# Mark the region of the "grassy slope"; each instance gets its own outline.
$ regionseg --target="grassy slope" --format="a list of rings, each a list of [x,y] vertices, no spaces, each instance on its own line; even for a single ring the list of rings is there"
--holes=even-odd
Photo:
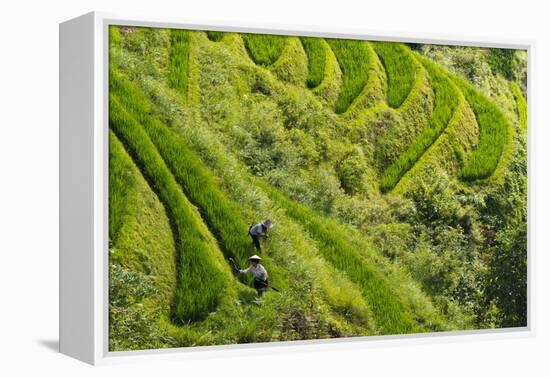
[[[251,59],[257,64],[266,67],[272,65],[280,56],[287,42],[287,37],[275,35],[255,34],[242,34],[246,49],[249,54]]]
[[[318,242],[319,250],[325,259],[331,263],[336,268],[346,273],[352,281],[359,285],[365,297],[373,309],[375,319],[385,334],[395,334],[421,331],[421,328],[417,326],[405,304],[399,300],[398,295],[392,291],[384,276],[380,274],[377,270],[363,260],[357,250],[341,236],[341,230],[298,204],[288,199],[283,195],[268,185],[257,181],[258,185],[274,199],[276,203],[286,210],[288,215],[301,224],[311,237]]]
[[[460,173],[460,177],[467,181],[472,181],[487,178],[491,176],[497,167],[505,150],[510,145],[512,131],[510,122],[508,122],[501,111],[495,103],[483,95],[470,84],[460,77],[450,74],[450,76],[454,82],[460,89],[474,112],[480,129],[479,142],[475,149],[470,155]]]
[[[325,45],[324,51],[325,52],[324,75],[319,85],[313,89],[313,93],[315,94],[331,108],[333,109],[338,98],[342,81],[342,73],[335,55],[328,45],[326,41],[323,39],[321,43]]]
[[[230,144],[224,145],[222,135],[214,134],[212,128],[202,125],[176,121],[172,128],[191,145],[219,178],[225,192],[238,204],[245,217],[252,218],[262,215],[269,214],[277,224],[277,230],[273,235],[268,244],[264,246],[267,253],[277,265],[285,266],[281,269],[288,273],[298,267],[310,269],[315,277],[313,285],[320,284],[319,288],[327,301],[328,305],[339,313],[345,313],[349,320],[369,323],[369,334],[374,327],[370,312],[359,291],[341,272],[333,270],[331,266],[318,257],[318,253],[315,241],[309,238],[300,225],[295,223],[285,215],[281,213],[276,203],[271,203],[271,198],[256,187],[248,172],[225,150]],[[164,113],[170,108],[178,106],[178,101],[174,99],[174,103],[158,102],[159,112]],[[157,99],[162,96],[159,92],[151,95]],[[291,275],[287,277],[293,279]]]
[[[111,87],[110,112],[110,124],[138,162],[146,177],[152,182],[152,186],[167,209],[175,237],[177,252],[177,283],[174,316],[179,321],[202,319],[218,305],[221,296],[225,294],[226,285],[224,281],[227,276],[219,262],[211,255],[217,251],[212,249],[213,245],[208,243],[203,231],[197,223],[200,221],[179,189],[172,176],[144,131],[136,118],[124,108],[123,103],[132,103],[132,107],[136,106],[136,102],[132,102],[132,98],[125,96],[122,103],[116,93],[118,85],[114,83]],[[115,76],[110,76],[113,82]]]
[[[288,37],[283,49],[277,60],[268,68],[276,75],[278,79],[286,83],[301,86],[305,85],[308,75],[308,59],[301,42],[299,38],[295,37]]]
[[[335,106],[335,112],[340,114],[345,112],[352,103],[355,98],[360,94],[368,79],[370,56],[368,43],[364,41],[328,39],[326,40],[335,54],[343,74],[343,80],[339,96]]]
[[[169,309],[172,299],[172,293],[176,285],[175,252],[175,245],[166,211],[148,185],[116,136],[110,130],[109,141],[109,180],[110,218],[121,218],[121,225],[111,238],[110,262],[118,264],[126,268],[152,276],[156,285],[159,289],[159,293],[152,301],[152,306],[161,307],[167,317],[169,313]],[[123,198],[127,206],[123,207],[117,204],[119,198]],[[125,177],[121,182],[120,177]]]
[[[399,156],[383,173],[380,180],[380,187],[382,192],[386,192],[392,189],[406,172],[411,169],[414,165],[445,129],[451,120],[453,115],[458,109],[460,98],[460,94],[455,86],[437,66],[426,59],[423,63],[428,71],[430,76],[430,82],[434,90],[435,95],[434,108],[428,125],[416,138],[409,146],[406,151]]]
[[[170,86],[181,93],[186,96],[188,91],[189,61],[189,55],[191,32],[186,30],[181,30],[176,29],[171,30],[170,39],[171,43],[170,56],[170,62],[168,72],[168,82]]]
[[[331,294],[331,297],[329,301],[333,301],[335,309],[339,307],[343,310],[350,315],[359,317],[361,322],[369,321],[368,309],[364,308],[364,305],[356,298],[352,300],[347,300],[346,297],[354,297],[353,288],[349,284],[344,281],[335,284],[335,280],[338,277],[330,277],[331,281],[327,281],[330,275],[324,266],[321,265],[321,271],[325,270],[323,279],[324,281],[323,285],[327,292]],[[220,195],[217,199],[219,204],[224,200],[221,192],[215,187],[211,187],[215,183],[208,177],[209,173],[199,166],[195,166],[190,169],[195,169],[193,174],[189,176],[198,177],[198,181],[195,184],[195,188],[191,187],[191,190],[194,190],[193,198],[202,193],[214,193],[214,195]],[[169,130],[159,124],[158,124],[156,129],[151,132],[159,132],[163,135],[157,141],[167,142],[176,144],[178,153],[179,154],[186,149],[183,139],[173,137]],[[171,165],[172,169],[177,172],[180,172],[179,176],[182,177],[190,167],[188,167],[189,155],[186,155],[187,159],[181,160],[186,166],[179,165],[171,158],[167,158],[175,165]],[[271,275],[275,277],[278,287],[291,290],[293,289],[286,284],[282,285],[279,284],[283,283],[282,279],[277,279],[277,270],[275,265],[271,266],[270,267],[269,262],[265,265],[270,269]],[[345,297],[340,297],[333,291],[336,289],[342,289],[347,286],[351,293],[340,290],[340,293]],[[231,217],[225,216],[224,219],[231,219],[234,221],[240,215],[237,213],[232,213]],[[250,249],[250,243],[246,237],[245,251],[246,250]],[[205,203],[204,199],[199,198],[196,202],[200,205]],[[234,236],[243,233],[236,230],[232,235]],[[184,186],[186,186],[189,190],[189,182],[182,182]],[[338,322],[333,322],[331,326],[342,327],[336,323]],[[210,190],[204,190],[204,187],[208,186],[210,184]],[[319,264],[319,261],[316,262],[309,257],[312,263]],[[228,207],[221,204],[222,211]],[[155,127],[150,124],[145,127]],[[229,204],[226,200],[226,204],[229,205]],[[328,288],[329,284],[332,287]],[[165,146],[163,150],[166,151]],[[189,151],[188,153],[193,153]]]
[[[518,116],[519,121],[522,128],[526,129],[527,125],[527,104],[525,99],[522,94],[520,87],[516,83],[512,83],[511,88],[516,101],[516,109]]]
[[[212,134],[213,129],[205,125],[198,128],[198,124],[190,125],[183,122],[178,122],[177,130],[182,133],[185,140],[189,140],[214,171],[221,177],[225,187],[232,192],[234,200],[240,201],[242,206],[248,207],[252,204],[263,203],[272,199],[271,195],[262,195],[260,199],[256,180],[247,180],[247,174],[233,164],[227,162],[232,154],[229,150],[225,152],[233,143],[221,134]],[[421,318],[427,329],[437,329],[446,328],[433,312],[437,312],[426,299],[421,292],[415,290],[413,285],[408,277],[399,278],[385,268],[383,273],[392,275],[392,289],[407,297],[415,318]],[[350,301],[349,288],[343,291],[340,284],[335,283],[336,275],[323,275],[319,278],[329,293],[331,306],[341,307],[346,302],[358,302],[358,298]],[[283,233],[294,234],[308,234],[307,229],[288,232],[286,230],[289,225],[281,222],[280,215],[277,219],[277,234]],[[159,112],[164,113],[178,104],[166,104],[161,101],[163,107]],[[270,213],[269,205],[266,210],[260,211],[252,207],[250,214],[261,213]],[[278,256],[282,251],[276,246],[270,246],[269,253],[276,252]],[[303,240],[293,248],[298,251],[303,250],[305,245]],[[163,97],[160,93],[155,92],[150,95],[155,98]],[[204,80],[208,79],[212,76],[205,71]],[[283,259],[277,259],[277,263],[289,263]],[[209,92],[205,91],[205,99],[210,96]],[[208,113],[208,106],[201,107]],[[339,297],[333,294],[339,291]],[[219,95],[214,95],[215,99]],[[354,313],[358,309],[353,309]]]
[[[375,42],[373,45],[376,52],[380,58],[385,68],[388,82],[387,99],[388,104],[393,108],[399,108],[411,91],[416,75],[417,66],[413,58],[404,46],[398,43],[390,42]]]
[[[321,281],[325,297],[332,308],[337,308],[336,302],[338,301],[338,296],[342,296],[342,293],[336,295],[337,290],[332,289],[332,293],[330,293],[330,288],[333,282],[332,280],[337,279],[329,277],[332,274],[337,274],[340,272],[333,270],[331,270],[330,266],[326,266],[325,262],[320,259],[316,258],[311,259],[311,251],[305,253],[305,251],[309,245],[306,245],[307,242],[311,242],[316,238],[314,234],[310,234],[311,238],[308,236],[307,241],[299,238],[292,237],[292,244],[299,250],[293,251],[298,254],[292,254],[288,255],[284,254],[283,250],[279,246],[279,242],[283,243],[289,241],[284,239],[272,240],[274,248],[268,248],[275,253],[271,256],[274,262],[279,265],[283,265],[285,270],[288,271],[292,268],[290,265],[284,265],[284,264],[285,262],[282,257],[282,255],[286,255],[289,258],[294,258],[300,255],[305,256],[309,256],[308,265],[310,264],[320,266],[325,266],[320,270],[325,272],[319,274],[319,276],[322,276]],[[175,329],[170,331],[180,332],[179,334],[180,340],[182,344],[187,344],[187,342],[194,342],[193,339],[196,341],[198,334],[200,334],[200,331],[210,328],[211,323],[209,319],[205,321],[203,325],[197,323],[197,324],[192,326],[194,329],[189,328],[185,330],[180,329],[176,331]],[[370,328],[373,329],[373,322],[377,322],[376,323],[384,334],[387,330],[387,328],[392,328],[393,325],[387,325],[392,322],[392,319],[386,319],[387,315],[383,314],[381,309],[375,305],[371,305],[372,312],[376,321],[371,320]],[[308,229],[309,224],[307,223],[304,224],[302,221],[299,221],[295,218],[293,218],[287,214],[280,217],[288,230],[292,229],[293,234],[301,228],[308,233],[315,233],[310,231],[313,229]],[[226,323],[227,329],[227,334],[231,333],[234,334],[230,336],[225,340],[231,341],[227,339],[235,339],[231,337],[238,337],[242,342],[244,338],[245,342],[247,339],[252,341],[260,339],[264,339],[263,335],[258,338],[253,338],[250,334],[251,338],[247,337],[246,332],[249,331],[245,329],[247,325],[242,325],[245,327],[240,327],[238,330],[234,329],[230,329]],[[227,181],[222,181],[222,185],[221,187],[226,193],[226,194],[231,196],[231,201],[239,202],[239,193],[231,193],[230,185]],[[211,342],[225,342],[220,340],[220,339],[217,335],[213,337],[208,337],[198,343],[202,344],[211,344]],[[250,318],[256,318],[255,315],[262,316],[262,317],[268,315],[268,310],[264,311],[263,309],[255,312],[254,311],[254,315],[251,310],[248,314],[253,316]],[[257,216],[254,212],[254,207],[246,207],[238,209],[242,212],[250,214]],[[313,250],[313,252],[318,253],[325,256],[331,254],[325,254],[326,250],[321,249],[327,245],[320,244],[318,250]],[[282,303],[273,301],[266,305],[271,309],[280,308],[278,305]],[[260,330],[260,332],[265,331],[265,328],[262,327],[261,324],[256,322],[254,325],[256,331]],[[230,45],[229,44],[233,40],[232,36],[228,34],[227,38],[224,38],[224,44]],[[253,184],[255,186],[259,189],[260,192],[265,192],[270,193],[269,190],[264,190],[261,186],[261,184],[257,185]],[[340,329],[343,329],[342,324],[346,322],[343,317],[339,320],[335,320],[340,323]],[[229,174],[222,171],[217,171],[218,178],[225,174]],[[170,152],[170,146],[167,146],[168,150],[165,150],[165,156],[168,156]],[[344,278],[344,283],[340,282],[337,286],[344,286],[350,282],[345,283],[346,278]],[[180,168],[173,168],[179,165],[176,164],[171,166],[171,170],[177,170]],[[253,191],[249,195],[257,195],[258,191],[251,190]],[[233,180],[237,180],[236,176],[232,174],[231,179]],[[395,287],[394,281],[393,280],[389,286]],[[171,160],[176,157],[171,156],[166,160]],[[289,282],[281,282],[286,287]],[[340,314],[334,314],[337,316],[335,318],[340,315],[343,315],[344,312],[340,312]],[[208,157],[205,162],[212,162]],[[414,319],[413,322],[419,319],[413,315]],[[370,316],[367,314],[365,314],[364,318],[368,318]],[[266,196],[259,195],[264,199],[261,200],[265,200]],[[170,136],[170,134],[162,133],[165,136]],[[121,209],[125,207],[122,202]],[[325,71],[325,77],[329,74]],[[191,125],[187,126],[192,128],[195,126]],[[162,102],[163,101],[167,100],[161,98]],[[240,183],[246,186],[246,183]],[[394,329],[398,329],[398,327],[393,327]],[[372,64],[368,66],[370,66],[372,70]],[[205,88],[201,87],[201,91]],[[185,186],[184,182],[181,186]],[[271,208],[268,204],[267,208]],[[371,309],[367,309],[366,313]],[[378,323],[381,319],[382,323]],[[281,54],[283,49],[281,48]],[[328,59],[327,62],[331,62]],[[201,155],[201,151],[198,155]],[[184,181],[180,181],[181,184]],[[271,195],[267,195],[268,198]],[[256,200],[260,200],[258,197]],[[319,242],[316,240],[317,242],[313,241],[315,243]],[[218,45],[223,45],[221,44],[215,44]],[[306,81],[304,78],[304,83]],[[348,240],[344,242],[349,242]],[[380,94],[380,91],[377,92]],[[275,268],[275,265],[272,267]],[[351,285],[350,288],[354,285]],[[363,86],[363,90],[365,89]],[[190,140],[189,138],[186,140]],[[226,191],[229,189],[230,191]],[[355,281],[357,282],[357,278]],[[197,134],[194,135],[198,136]],[[392,288],[390,289],[396,289]],[[342,320],[342,322],[339,321]],[[267,335],[267,333],[264,334]]]
[[[206,31],[209,40],[210,39],[211,41],[218,42],[222,40],[222,39],[226,34],[225,32],[213,31]]]
[[[315,88],[321,83],[325,75],[325,68],[327,61],[327,46],[321,38],[305,37],[300,38],[306,52],[308,59],[308,71],[307,86],[310,88]]]

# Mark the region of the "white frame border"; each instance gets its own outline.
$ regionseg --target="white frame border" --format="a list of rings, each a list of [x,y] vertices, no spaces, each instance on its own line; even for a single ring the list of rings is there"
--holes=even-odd
[[[94,48],[95,65],[94,90],[94,247],[94,359],[93,364],[111,364],[145,362],[165,360],[202,359],[216,357],[244,356],[332,350],[458,342],[534,337],[536,333],[535,271],[534,234],[533,221],[536,209],[534,204],[536,183],[534,153],[536,128],[534,124],[533,89],[535,41],[487,36],[473,37],[439,34],[393,32],[319,26],[197,20],[177,18],[165,18],[97,12],[93,12],[95,29]],[[528,94],[527,98],[528,114],[528,325],[520,328],[462,331],[421,334],[378,336],[247,344],[115,352],[108,352],[108,63],[108,25],[115,25],[259,33],[406,42],[416,43],[523,49],[528,52]]]

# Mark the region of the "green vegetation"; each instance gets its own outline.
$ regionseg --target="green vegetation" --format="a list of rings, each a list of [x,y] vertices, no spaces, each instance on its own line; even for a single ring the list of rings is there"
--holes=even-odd
[[[280,56],[287,42],[287,37],[283,36],[262,34],[242,34],[242,37],[245,43],[245,47],[253,61],[257,64],[266,67],[272,65]]]
[[[177,181],[190,199],[199,209],[210,229],[218,240],[223,251],[226,256],[235,258],[240,264],[246,264],[251,248],[250,240],[245,232],[249,225],[241,219],[238,209],[229,201],[218,187],[214,177],[202,164],[195,153],[190,150],[182,138],[178,138],[175,134],[158,122],[151,122],[145,126],[148,133],[174,174]]]
[[[511,88],[515,98],[516,102],[516,107],[520,124],[523,128],[527,128],[527,104],[525,99],[523,96],[519,87],[516,83],[512,83]]]
[[[149,108],[147,101],[133,85],[117,75],[112,75],[117,78],[113,81],[113,86],[117,88],[114,92],[119,94],[118,98],[122,98],[129,103],[130,112],[139,120],[153,143],[164,160],[175,179],[191,202],[200,209],[201,214],[218,241],[225,255],[234,258],[241,264],[247,263],[247,258],[251,249],[250,239],[242,229],[248,229],[248,224],[241,219],[238,209],[230,202],[218,187],[215,177],[207,170],[198,157],[187,145],[184,140],[172,132],[156,119],[148,114]]]
[[[435,100],[434,109],[431,116],[429,124],[416,138],[406,151],[399,156],[397,160],[388,167],[383,173],[380,180],[380,188],[382,192],[387,192],[395,186],[407,171],[409,171],[412,167],[424,153],[442,133],[450,122],[454,113],[459,106],[460,98],[460,94],[455,86],[435,64],[426,59],[422,59],[422,63],[427,70],[430,76],[430,82],[435,94]]]
[[[335,112],[340,114],[346,111],[356,97],[360,94],[368,79],[369,67],[370,62],[369,55],[370,45],[366,41],[349,40],[327,39],[328,43],[335,54],[343,74],[343,81],[338,99],[335,106]]]
[[[507,80],[512,80],[516,79],[516,73],[517,69],[518,61],[516,57],[516,50],[512,49],[494,48],[489,49],[489,57],[488,62],[493,72],[502,74]]]
[[[409,50],[401,44],[393,42],[375,42],[373,45],[375,51],[380,58],[385,68],[388,82],[387,101],[390,107],[397,108],[404,102],[410,92],[416,77],[416,73],[418,66]]]
[[[189,63],[189,55],[191,32],[187,30],[173,29],[170,36],[171,45],[170,56],[168,71],[168,83],[173,88],[186,96],[188,89]]]
[[[509,141],[510,125],[503,114],[495,103],[483,95],[463,79],[456,76],[452,76],[452,80],[459,87],[475,114],[480,129],[479,134],[479,140],[478,144],[465,163],[460,175],[463,180],[472,181],[490,177],[495,170]]]
[[[376,322],[383,330],[385,334],[398,334],[422,331],[415,323],[411,314],[406,306],[399,298],[396,292],[392,291],[385,277],[363,259],[357,249],[342,236],[342,231],[336,225],[324,220],[306,208],[289,199],[267,184],[257,181],[258,185],[279,205],[287,211],[286,213],[302,225],[318,243],[319,249],[325,259],[333,264],[335,268],[345,272],[352,281],[359,285],[365,297],[372,307]]]
[[[131,105],[130,110],[141,122],[150,139],[164,160],[177,182],[194,205],[198,206],[202,215],[216,238],[220,242],[220,246],[226,256],[234,258],[242,264],[247,262],[246,258],[251,247],[249,238],[241,229],[248,229],[248,225],[241,219],[237,209],[225,196],[217,186],[215,178],[202,164],[195,153],[189,149],[184,140],[165,127],[155,118],[147,114],[147,107]],[[124,79],[118,78],[118,92],[122,98],[132,98],[131,103],[143,103],[146,99],[137,97],[143,97],[131,83],[122,84]]]
[[[516,326],[526,324],[526,173],[525,90],[525,55],[518,50],[513,82],[505,79],[503,72],[490,68],[490,49],[418,45],[414,53],[401,44],[229,33],[184,31],[178,42],[177,30],[123,27],[111,29],[110,199],[110,350],[117,350],[278,341]],[[233,256],[242,268],[254,250],[246,231],[249,225],[267,216],[276,224],[262,245],[262,256],[272,284],[279,289],[257,297],[249,278],[234,279],[226,259]],[[495,120],[519,126],[505,132],[502,150],[488,179],[466,182],[458,172],[476,159],[496,159],[487,147],[487,131],[502,132]]]
[[[323,39],[311,37],[301,37],[300,39],[303,45],[308,58],[308,66],[309,72],[307,80],[307,86],[310,88],[315,88],[320,85],[324,77],[325,71],[325,67],[327,60],[327,45]]]
[[[216,42],[221,41],[225,34],[226,34],[225,32],[215,31],[206,31],[209,40]]]
[[[129,193],[130,188],[135,184],[135,178],[123,160],[120,156],[120,145],[114,141],[112,135],[110,135],[109,146],[110,144],[109,153],[109,240],[113,242],[118,238],[118,234],[124,222],[124,216],[128,205]]]
[[[110,125],[117,135],[129,150],[134,159],[139,163],[146,177],[150,180],[155,191],[167,209],[171,220],[177,247],[178,271],[174,315],[177,320],[182,321],[203,319],[209,312],[215,309],[221,297],[225,294],[224,277],[221,269],[210,256],[212,246],[205,241],[205,237],[197,223],[197,217],[193,212],[189,203],[182,194],[167,167],[137,120],[128,113],[118,99],[115,84],[111,87],[110,110]],[[127,97],[129,93],[124,93],[125,97],[124,102],[132,102],[132,98]],[[110,77],[112,81],[117,80],[114,75]]]
[[[163,347],[173,341],[157,328],[156,324],[160,317],[160,309],[148,310],[142,303],[153,296],[158,291],[150,278],[141,273],[126,269],[116,264],[111,264],[109,271],[109,350],[114,351],[139,350],[145,347],[151,349]]]

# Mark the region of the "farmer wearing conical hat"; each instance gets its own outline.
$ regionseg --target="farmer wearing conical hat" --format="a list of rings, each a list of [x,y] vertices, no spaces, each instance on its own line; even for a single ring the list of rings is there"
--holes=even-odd
[[[258,255],[254,255],[249,258],[251,265],[245,269],[238,269],[231,257],[230,260],[234,267],[235,271],[241,274],[250,273],[254,276],[254,287],[257,291],[260,296],[266,291],[269,286],[268,281],[268,274],[265,268],[260,264],[261,259]]]
[[[257,251],[257,252],[261,253],[260,237],[269,238],[268,229],[274,225],[270,219],[264,219],[263,221],[257,224],[250,226],[248,232],[249,235],[252,239],[252,241]]]

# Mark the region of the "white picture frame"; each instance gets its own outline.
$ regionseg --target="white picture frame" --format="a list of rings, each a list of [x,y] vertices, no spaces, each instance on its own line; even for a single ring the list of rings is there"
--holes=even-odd
[[[463,38],[458,36],[430,35],[411,32],[406,34],[381,31],[354,30],[343,28],[320,28],[307,26],[199,22],[181,19],[141,17],[129,15],[92,12],[60,24],[60,298],[60,352],[91,364],[125,363],[155,359],[203,358],[272,353],[293,353],[298,346],[301,350],[342,349],[353,347],[379,347],[391,343],[426,343],[468,341],[479,339],[497,339],[535,336],[534,272],[535,254],[532,249],[534,209],[531,200],[534,196],[534,164],[532,159],[536,126],[532,121],[532,88],[535,41],[515,40],[489,37]],[[118,25],[278,34],[470,46],[524,49],[528,50],[528,147],[528,326],[520,328],[450,332],[391,336],[382,336],[220,346],[116,352],[108,351],[108,119],[108,25]]]

